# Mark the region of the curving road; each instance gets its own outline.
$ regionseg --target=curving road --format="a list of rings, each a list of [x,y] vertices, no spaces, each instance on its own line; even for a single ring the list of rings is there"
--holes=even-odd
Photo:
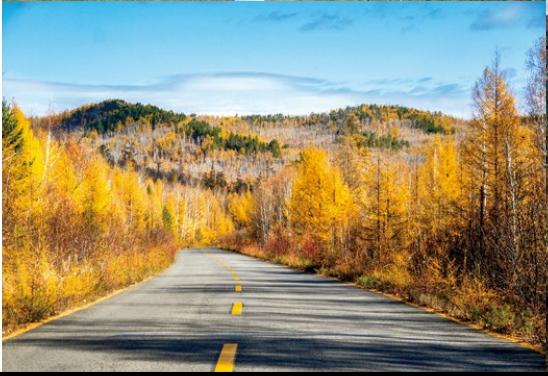
[[[10,371],[211,371],[220,364],[238,371],[513,371],[544,370],[544,362],[542,356],[518,345],[491,337],[438,316],[387,298],[328,279],[296,271],[241,255],[214,249],[190,249],[179,253],[175,263],[161,275],[98,304],[47,324],[3,343],[3,370]],[[243,291],[235,292],[235,285],[241,286]]]

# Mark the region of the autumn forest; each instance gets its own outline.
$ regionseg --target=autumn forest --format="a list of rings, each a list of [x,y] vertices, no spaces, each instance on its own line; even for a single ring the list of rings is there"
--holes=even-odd
[[[26,116],[16,102],[2,102],[2,167],[3,322],[4,334],[157,274],[171,264],[178,249],[212,245],[356,283],[362,287],[383,291],[481,327],[540,345],[546,338],[547,244],[546,128],[545,39],[540,39],[524,58],[529,76],[526,91],[526,109],[520,109],[496,55],[481,73],[470,96],[474,111],[468,119],[401,106],[366,104],[302,116],[283,115],[215,116],[175,113],[155,106],[112,99],[41,117]]]

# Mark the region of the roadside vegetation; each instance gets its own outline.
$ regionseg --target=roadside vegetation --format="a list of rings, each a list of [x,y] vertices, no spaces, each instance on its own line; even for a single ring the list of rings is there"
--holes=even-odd
[[[215,245],[385,291],[489,329],[541,345],[546,335],[547,235],[546,173],[543,164],[546,153],[545,41],[541,40],[528,57],[527,113],[520,113],[497,59],[480,75],[473,93],[474,113],[470,122],[438,113],[396,106],[364,105],[304,116],[269,115],[217,117],[176,114],[153,106],[110,100],[42,118],[26,119],[16,105],[3,105],[3,320],[5,332],[150,276],[169,265],[178,246]]]
[[[59,144],[50,134],[41,130],[33,131],[29,122],[18,108],[2,104],[3,141],[2,242],[3,334],[30,322],[38,321],[63,310],[142,280],[162,270],[172,262],[177,247],[191,244],[214,243],[217,236],[229,233],[232,229],[230,221],[211,192],[187,187],[166,186],[161,181],[144,178],[133,170],[110,166],[98,153],[71,140]]]
[[[367,287],[397,294],[406,300],[430,307],[497,332],[512,335],[538,345],[546,341],[547,236],[546,229],[546,172],[543,165],[546,152],[545,44],[541,40],[529,55],[530,80],[527,90],[528,114],[520,115],[497,59],[481,75],[473,91],[474,109],[473,119],[462,127],[433,135],[420,144],[392,147],[395,137],[388,132],[384,137],[373,135],[369,139],[387,141],[363,143],[363,133],[349,132],[340,139],[340,147],[330,151],[315,147],[302,150],[298,161],[259,183],[252,194],[239,197],[243,202],[231,213],[236,222],[237,231],[228,242],[229,248],[306,270],[315,271]]]

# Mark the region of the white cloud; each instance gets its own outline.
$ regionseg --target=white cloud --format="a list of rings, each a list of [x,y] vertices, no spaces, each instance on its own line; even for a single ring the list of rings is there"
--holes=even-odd
[[[363,103],[396,104],[431,110],[439,110],[459,116],[468,116],[469,89],[458,84],[434,82],[431,78],[408,79],[372,80],[363,82],[359,87],[314,78],[252,72],[227,72],[171,76],[152,84],[142,85],[95,85],[60,83],[29,80],[4,79],[4,93],[8,100],[14,99],[29,115],[43,115],[50,111],[55,112],[73,108],[86,103],[115,98],[125,99],[130,102],[150,103],[166,109],[187,113],[222,115],[266,114],[279,113],[299,115],[314,112],[322,112],[341,107]]]
[[[527,2],[508,2],[508,3],[495,8],[484,9],[477,11],[475,20],[471,23],[470,28],[477,31],[493,30],[499,28],[507,28],[520,26],[533,27],[541,27],[545,28],[545,18],[543,14],[539,13],[539,8],[530,6]]]

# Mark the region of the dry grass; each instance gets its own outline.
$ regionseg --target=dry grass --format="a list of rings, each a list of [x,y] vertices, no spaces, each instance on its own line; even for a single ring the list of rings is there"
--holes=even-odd
[[[355,259],[342,257],[333,267],[320,267],[309,258],[299,254],[295,249],[282,254],[274,256],[259,246],[249,244],[240,248],[231,247],[237,252],[291,267],[300,270],[315,272],[344,281],[351,281],[362,287],[395,295],[403,300],[444,314],[459,321],[472,324],[479,329],[483,329],[509,336],[513,339],[530,344],[540,352],[545,336],[545,319],[542,314],[515,309],[506,301],[503,295],[486,287],[485,283],[478,279],[461,281],[459,286],[452,276],[443,278],[436,270],[440,269],[435,265],[432,266],[427,279],[415,280],[405,267],[403,258],[397,259],[387,267],[372,270],[368,273],[359,274]]]
[[[66,264],[59,268],[55,268],[47,251],[42,250],[40,257],[36,260],[30,252],[27,257],[23,257],[19,259],[15,268],[5,269],[3,273],[3,335],[6,335],[30,323],[37,322],[64,311],[104,296],[113,291],[141,281],[155,274],[168,266],[173,260],[176,248],[171,243],[160,246],[151,247],[145,252],[128,252],[113,258],[108,256],[103,259],[88,260],[81,263]]]

